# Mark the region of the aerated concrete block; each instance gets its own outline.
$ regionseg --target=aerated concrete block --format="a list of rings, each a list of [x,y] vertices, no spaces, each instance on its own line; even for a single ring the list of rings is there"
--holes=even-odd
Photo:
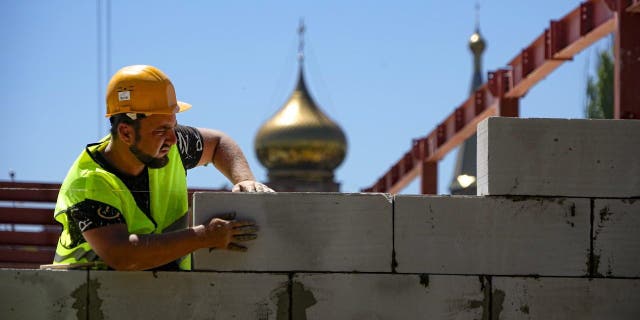
[[[489,289],[488,282],[477,276],[408,275],[392,274],[296,274],[293,279],[292,292],[292,319],[461,319],[489,319]]]
[[[288,275],[277,274],[174,272],[136,272],[90,271],[90,319],[288,319],[289,310]]]
[[[87,300],[88,296],[87,271],[58,271],[1,269],[0,274],[0,319],[87,319]]]
[[[640,196],[640,120],[533,119],[491,117],[478,124],[477,183],[477,195],[527,195],[581,197],[604,197],[627,198]]]
[[[196,251],[193,255],[194,269],[200,270],[235,271],[340,271],[391,272],[392,237],[392,200],[388,195],[380,194],[302,193],[196,193],[194,197],[194,220],[196,225],[205,223],[215,216],[230,212],[237,212],[237,219],[245,218],[256,221],[260,229],[257,240],[246,242],[249,252],[235,252],[217,249],[212,251],[205,249]]]
[[[600,319],[633,320],[640,319],[640,279],[597,279],[575,278],[522,278],[492,277],[492,319]]]
[[[562,198],[525,198],[458,196],[406,196],[395,197],[395,255],[398,272],[407,273],[464,274],[518,275],[587,276],[590,247],[590,199]]]
[[[594,232],[593,236],[594,258],[595,275],[621,277],[640,277],[640,200],[596,199],[594,203]]]

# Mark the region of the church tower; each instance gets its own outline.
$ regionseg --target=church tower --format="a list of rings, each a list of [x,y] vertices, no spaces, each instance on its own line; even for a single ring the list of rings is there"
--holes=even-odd
[[[450,193],[454,195],[477,195],[476,180],[477,176],[476,169],[477,138],[475,134],[466,140],[458,150],[454,172],[454,175],[450,184]],[[477,88],[481,86],[483,82],[482,71],[482,55],[486,47],[486,43],[480,33],[478,20],[478,7],[476,4],[476,22],[475,31],[471,36],[469,40],[469,48],[473,55],[473,71],[469,94],[473,94]]]
[[[334,171],[342,162],[346,156],[347,144],[345,135],[340,127],[322,111],[309,92],[304,75],[304,37],[305,27],[302,21],[299,28],[298,71],[298,78],[296,87],[286,103],[269,119],[262,125],[255,137],[255,151],[260,162],[268,171],[268,185],[277,191],[302,192],[338,192],[340,188],[339,184],[334,179]]]

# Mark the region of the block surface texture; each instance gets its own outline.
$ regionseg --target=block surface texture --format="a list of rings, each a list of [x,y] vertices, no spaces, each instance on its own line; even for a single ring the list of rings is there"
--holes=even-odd
[[[632,120],[542,119],[530,119],[491,117],[478,124],[477,183],[478,195],[508,195],[627,198],[640,196],[640,121]]]
[[[275,274],[174,272],[135,272],[91,271],[89,284],[91,288],[89,300],[92,306],[90,319],[287,319],[289,307],[288,276]]]
[[[615,199],[595,199],[594,204],[594,232],[593,236],[594,252],[594,266],[597,275],[620,277],[640,277],[640,199],[633,200]]]
[[[247,243],[248,252],[236,252],[225,250],[199,250],[193,253],[194,270],[239,271],[332,271],[391,272],[392,236],[392,199],[385,194],[296,193],[195,193],[194,198],[194,225],[205,223],[212,217],[229,212],[237,212],[237,219],[249,219],[255,221],[259,227],[258,239]]]
[[[292,319],[458,319],[488,319],[488,285],[477,276],[407,275],[393,274],[296,274],[293,279],[292,292]]]
[[[587,274],[590,245],[590,199],[568,198],[524,198],[457,196],[406,196],[395,196],[395,255],[398,272],[408,273],[522,275],[583,276]]]
[[[553,278],[522,278],[492,277],[492,319],[606,319],[627,320],[640,319],[640,280],[622,279]]]
[[[87,271],[54,271],[32,270],[0,270],[0,319],[87,319],[87,308],[88,288],[86,284]]]

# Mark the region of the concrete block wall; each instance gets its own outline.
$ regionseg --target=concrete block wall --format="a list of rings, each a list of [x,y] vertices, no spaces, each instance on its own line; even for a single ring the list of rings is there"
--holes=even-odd
[[[485,303],[488,289],[478,277],[445,275],[383,274],[350,274],[339,273],[317,274],[299,273],[294,276],[293,305],[292,319],[481,319],[489,313]]]
[[[481,122],[477,128],[477,185],[478,195],[566,196],[573,197],[616,198],[640,198],[640,121],[634,120],[539,119],[529,119],[498,117],[491,117]]]
[[[517,198],[495,197],[447,197],[397,196],[395,200],[395,245],[396,271],[404,273],[519,275],[559,276],[587,276],[589,271],[590,249],[590,199],[572,198]]]
[[[88,295],[87,286],[87,271],[65,271],[59,272],[35,270],[18,270],[0,269],[0,318],[5,319],[86,319],[86,310]]]
[[[594,203],[593,244],[594,266],[594,274],[607,276],[640,278],[640,199],[596,199]]]
[[[636,279],[568,278],[532,278],[492,277],[492,319],[637,319],[640,315],[640,280]]]
[[[490,119],[480,124],[486,134],[478,134],[479,156],[484,154],[486,161],[477,169],[488,174],[477,186],[485,192],[483,196],[424,196],[373,194],[307,193],[247,194],[229,193],[195,194],[194,199],[194,222],[199,223],[218,215],[236,211],[238,218],[254,219],[260,227],[259,238],[248,244],[249,252],[242,253],[219,250],[199,250],[193,254],[194,272],[141,272],[0,270],[0,319],[111,319],[134,318],[172,319],[183,317],[191,319],[640,319],[640,207],[632,163],[636,151],[611,150],[604,146],[585,147],[585,143],[571,143],[550,152],[547,144],[526,140],[519,141],[527,147],[512,150],[515,159],[529,159],[542,154],[543,168],[535,169],[532,162],[524,172],[514,166],[505,171],[491,161],[507,164],[506,153],[494,152],[495,141],[504,141],[504,127],[515,127],[507,136],[526,130],[531,122],[543,121],[546,129],[540,134],[559,141],[574,141],[562,134],[573,134],[565,120]],[[556,170],[544,163],[553,162],[558,166],[576,162],[585,169],[594,159],[616,164],[605,175],[613,175],[618,186],[591,184],[585,187],[583,177],[563,176],[561,171],[578,173],[572,169]],[[624,131],[606,122],[611,135],[628,130],[637,137],[636,126],[624,124]],[[588,158],[601,147],[618,155],[600,155]],[[536,175],[549,176],[545,180],[531,179],[527,170],[538,170]],[[586,120],[578,126],[601,126],[605,123]],[[608,179],[596,171],[593,179]],[[613,142],[593,139],[596,144]],[[493,181],[492,173],[503,177]],[[586,158],[575,157],[574,150]]]
[[[203,193],[194,195],[194,224],[201,224],[214,217],[235,211],[238,219],[246,218],[255,221],[260,226],[259,240],[249,244],[251,255],[222,250],[198,250],[193,255],[194,268],[202,270],[231,271],[288,271],[292,270],[338,272],[390,272],[393,231],[393,198],[384,194],[295,193],[249,194],[245,193],[221,193],[217,195]]]
[[[289,319],[289,276],[285,274],[255,273],[147,272],[23,270],[11,270],[5,269],[0,271],[0,319],[267,319]]]

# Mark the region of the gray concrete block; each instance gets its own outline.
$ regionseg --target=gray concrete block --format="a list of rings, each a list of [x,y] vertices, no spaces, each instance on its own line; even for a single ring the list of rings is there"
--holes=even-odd
[[[528,195],[582,197],[607,197],[624,198],[640,196],[640,121],[634,120],[538,119],[527,119],[491,117],[478,124],[477,183],[478,195]]]
[[[87,271],[56,271],[34,270],[20,270],[2,269],[0,273],[0,319],[87,319],[87,306],[86,302],[88,296]]]
[[[90,271],[90,291],[91,319],[265,319],[288,319],[289,309],[288,276],[275,274],[175,272],[136,272]]]
[[[489,295],[487,282],[482,278],[474,276],[410,275],[392,274],[296,274],[293,279],[292,292],[292,319],[453,319],[488,319],[489,307]]]
[[[522,278],[492,277],[492,319],[614,319],[621,320],[626,319],[633,320],[640,319],[640,280],[620,279],[551,278]]]
[[[594,267],[596,275],[623,277],[640,277],[640,200],[600,199],[595,199],[594,204],[594,228],[593,233]]]
[[[229,212],[236,212],[239,219],[246,218],[256,221],[260,228],[258,239],[247,243],[249,248],[248,252],[235,252],[224,250],[198,250],[193,255],[194,270],[241,271],[340,271],[391,272],[392,236],[392,200],[385,194],[301,193],[198,193],[194,197],[194,224],[203,224],[213,216]]]
[[[588,266],[590,247],[590,199],[562,198],[524,198],[457,196],[407,196],[395,197],[395,254],[398,272],[410,273],[465,274],[521,275],[583,276],[588,274]]]

